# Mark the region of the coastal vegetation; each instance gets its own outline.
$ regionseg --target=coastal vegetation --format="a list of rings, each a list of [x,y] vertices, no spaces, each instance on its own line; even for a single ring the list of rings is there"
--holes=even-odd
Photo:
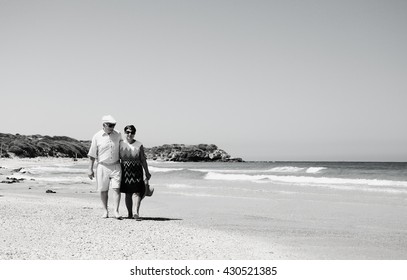
[[[53,136],[31,135],[27,136],[18,134],[6,134],[0,133],[1,152],[0,156],[5,157],[26,157],[30,158],[37,157],[62,157],[81,158],[86,157],[90,145],[90,141],[81,141],[65,136]]]

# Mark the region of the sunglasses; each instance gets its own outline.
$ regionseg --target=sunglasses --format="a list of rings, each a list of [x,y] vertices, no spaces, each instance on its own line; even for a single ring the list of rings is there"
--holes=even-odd
[[[131,135],[135,134],[131,131],[126,131],[126,134],[133,134]]]
[[[114,128],[116,124],[112,123],[105,123],[106,126],[112,128],[113,126]]]

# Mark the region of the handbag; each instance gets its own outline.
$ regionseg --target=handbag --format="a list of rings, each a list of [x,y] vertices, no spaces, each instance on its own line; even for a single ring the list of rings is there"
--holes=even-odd
[[[149,183],[149,180],[145,180],[145,196],[149,196],[150,197],[152,196],[154,192],[154,188],[151,187]]]

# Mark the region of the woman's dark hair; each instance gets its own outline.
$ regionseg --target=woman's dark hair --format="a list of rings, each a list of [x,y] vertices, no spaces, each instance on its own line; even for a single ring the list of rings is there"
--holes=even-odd
[[[134,134],[136,133],[136,129],[134,125],[128,125],[124,128],[124,132],[127,132],[129,129],[133,135]]]

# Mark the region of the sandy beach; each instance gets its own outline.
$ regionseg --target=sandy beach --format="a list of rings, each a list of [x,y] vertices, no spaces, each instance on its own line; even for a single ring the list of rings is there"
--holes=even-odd
[[[5,183],[0,184],[0,259],[37,260],[125,260],[129,259],[150,260],[156,259],[167,260],[198,259],[266,259],[287,257],[283,251],[279,252],[274,245],[258,239],[243,235],[239,232],[233,233],[212,229],[209,223],[206,228],[195,225],[188,214],[169,210],[171,204],[181,202],[169,197],[157,190],[153,197],[145,200],[142,206],[143,220],[138,221],[130,219],[100,218],[102,212],[99,197],[92,185],[77,186],[76,190],[60,190],[52,184],[38,183],[34,181],[23,181],[18,183],[9,184]],[[19,173],[12,170],[37,164],[39,159],[0,159],[0,181],[13,177],[20,178]],[[58,163],[72,162],[72,159],[41,159],[42,164],[47,161]],[[121,206],[121,215],[126,216],[123,195]],[[51,189],[56,193],[46,193]]]
[[[0,259],[45,260],[128,260],[132,259],[147,260],[269,260],[380,259],[407,259],[406,194],[384,197],[379,194],[315,189],[305,192],[300,185],[287,191],[285,186],[274,186],[271,199],[249,196],[238,190],[237,195],[220,193],[215,189],[212,194],[190,179],[186,181],[195,184],[193,191],[153,171],[152,184],[156,190],[153,197],[144,199],[141,209],[142,220],[100,218],[102,211],[99,195],[95,191],[95,182],[87,181],[85,173],[79,175],[79,182],[73,183],[33,180],[22,180],[12,184],[0,183]],[[24,168],[40,165],[53,165],[64,166],[74,164],[71,159],[0,159],[0,182],[24,177]],[[127,213],[123,195],[119,212],[125,217]],[[87,160],[80,160],[78,164],[86,164]]]

